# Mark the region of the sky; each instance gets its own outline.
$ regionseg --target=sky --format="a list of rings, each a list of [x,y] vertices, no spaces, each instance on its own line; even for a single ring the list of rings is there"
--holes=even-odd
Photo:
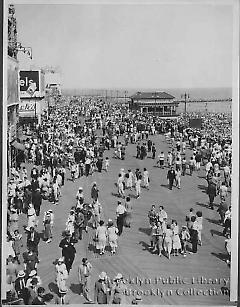
[[[27,59],[26,55],[19,53],[20,68],[28,68],[30,64],[37,67],[52,66],[57,66],[61,68],[62,88],[161,88],[232,87],[232,55],[233,21],[232,7],[228,5],[196,4],[148,4],[119,4],[115,5],[105,4],[98,4],[38,5],[23,4],[15,5],[17,22],[18,40],[25,46],[31,46],[33,51],[33,60]]]

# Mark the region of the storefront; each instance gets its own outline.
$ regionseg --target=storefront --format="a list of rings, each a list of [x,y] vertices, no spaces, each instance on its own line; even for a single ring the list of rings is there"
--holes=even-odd
[[[7,164],[8,174],[11,167],[16,166],[16,162],[18,154],[19,154],[19,150],[13,147],[12,144],[18,137],[19,117],[18,113],[19,107],[19,81],[18,76],[19,68],[19,64],[17,60],[9,56],[8,57],[8,64],[7,87],[7,124],[8,122],[7,131]]]

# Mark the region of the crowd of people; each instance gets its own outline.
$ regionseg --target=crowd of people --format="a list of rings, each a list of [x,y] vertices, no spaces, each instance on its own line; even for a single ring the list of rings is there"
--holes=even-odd
[[[66,304],[68,300],[66,283],[75,258],[77,242],[83,239],[83,232],[88,233],[89,228],[94,232],[95,252],[103,256],[107,245],[114,256],[118,248],[118,240],[125,227],[130,228],[132,223],[133,208],[131,199],[126,192],[135,189],[135,198],[139,199],[143,190],[150,190],[150,171],[145,166],[141,169],[131,170],[120,169],[116,184],[118,197],[115,214],[111,219],[105,220],[103,209],[99,199],[100,191],[97,182],[93,183],[90,193],[91,201],[85,198],[83,188],[79,187],[76,196],[76,202],[72,205],[66,220],[66,226],[63,230],[59,247],[62,251],[62,256],[57,260],[55,267],[58,295],[48,291],[38,275],[39,255],[39,244],[42,239],[49,245],[53,239],[55,215],[68,173],[73,183],[80,178],[92,176],[94,172],[107,174],[111,168],[111,149],[115,159],[127,160],[127,149],[129,144],[136,144],[136,159],[144,160],[148,157],[154,160],[154,166],[165,169],[170,191],[174,188],[182,189],[182,177],[187,174],[191,175],[204,167],[206,171],[206,191],[209,197],[209,209],[217,208],[226,241],[227,263],[230,264],[231,216],[231,208],[228,195],[231,188],[232,149],[230,120],[225,114],[211,115],[203,115],[203,127],[198,129],[191,128],[187,124],[188,117],[195,117],[196,113],[170,120],[167,120],[150,115],[133,112],[116,104],[110,104],[98,99],[89,98],[85,101],[58,107],[37,126],[33,134],[26,136],[24,155],[17,159],[16,166],[11,168],[8,184],[6,261],[7,277],[7,296],[9,300],[20,299],[26,304]],[[186,217],[186,224],[180,227],[176,219],[170,218],[162,205],[154,204],[148,213],[150,236],[149,251],[168,257],[182,255],[186,257],[188,253],[197,253],[198,245],[202,245],[203,216],[201,211],[195,211],[192,207]],[[112,280],[103,271],[95,284],[94,296],[89,293],[89,280],[93,266],[84,257],[78,270],[79,282],[82,286],[82,293],[88,302],[123,304],[125,287],[120,272]],[[156,134],[163,134],[170,151],[157,153],[156,145],[153,139]],[[43,200],[55,205],[43,213],[42,225],[44,229],[42,238],[38,232]],[[24,217],[27,221],[25,227],[27,252],[24,248],[23,233],[19,223]],[[138,304],[142,299],[136,296],[131,304]],[[219,197],[219,204],[214,203],[215,197]],[[190,154],[189,160],[186,154],[187,149]],[[27,165],[33,165],[30,171]]]

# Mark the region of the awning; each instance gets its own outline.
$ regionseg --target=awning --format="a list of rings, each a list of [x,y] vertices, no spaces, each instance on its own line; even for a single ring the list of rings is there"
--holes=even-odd
[[[20,143],[15,140],[11,145],[15,148],[19,150],[25,151],[23,150],[25,150],[25,146],[24,145]]]
[[[22,135],[18,137],[20,141],[24,141],[28,139],[29,137],[29,136],[22,134],[24,135]]]

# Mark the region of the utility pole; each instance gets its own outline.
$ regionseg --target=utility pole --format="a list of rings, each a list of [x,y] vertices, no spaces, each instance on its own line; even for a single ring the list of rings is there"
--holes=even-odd
[[[182,96],[181,94],[181,98],[184,98],[184,104],[185,102],[184,108],[184,112],[186,118],[187,108],[187,99],[191,98],[190,97],[189,94],[185,92]]]

